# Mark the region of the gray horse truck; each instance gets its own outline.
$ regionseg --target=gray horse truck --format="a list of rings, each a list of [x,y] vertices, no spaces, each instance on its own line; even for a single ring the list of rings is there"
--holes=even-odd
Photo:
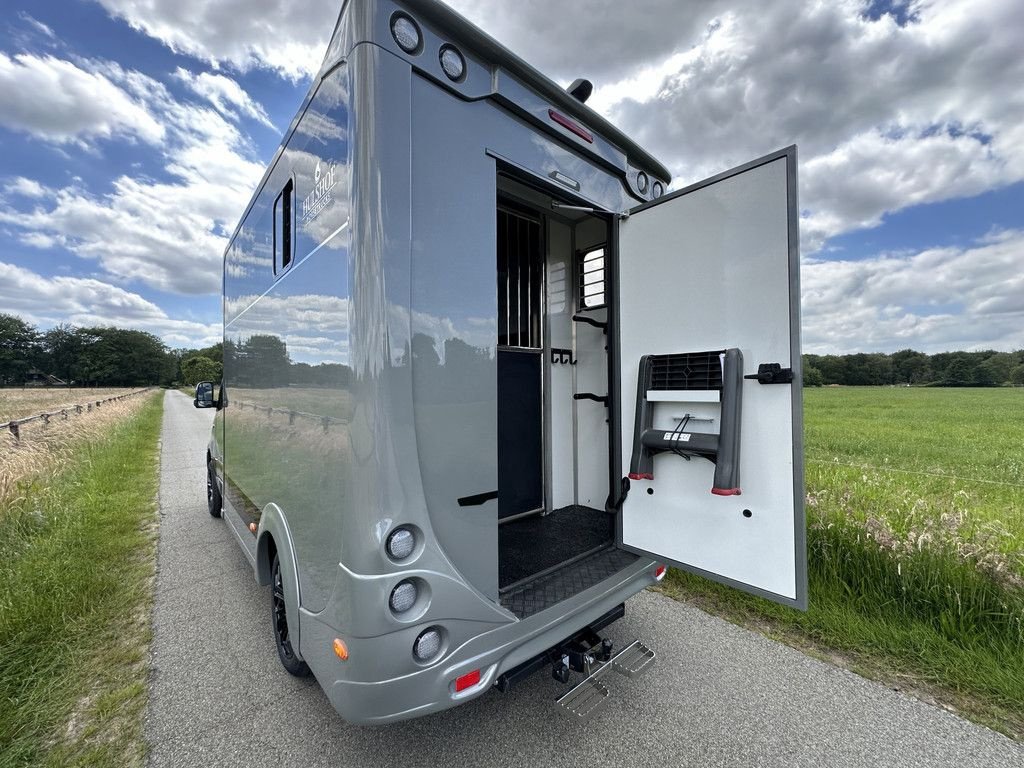
[[[557,703],[572,717],[588,717],[608,696],[607,671],[633,676],[653,665],[654,653],[641,640],[616,648],[599,632],[624,614],[625,600],[662,579],[669,564],[800,609],[806,606],[795,147],[785,149],[670,194],[667,168],[586,105],[588,81],[562,88],[436,0],[349,0],[344,4],[323,65],[226,249],[223,272],[224,372],[218,395],[211,381],[197,386],[195,406],[217,408],[207,462],[210,513],[225,518],[262,585],[271,585],[272,625],[281,662],[292,675],[314,674],[338,713],[352,723],[381,724],[438,712],[545,669],[567,685]]]

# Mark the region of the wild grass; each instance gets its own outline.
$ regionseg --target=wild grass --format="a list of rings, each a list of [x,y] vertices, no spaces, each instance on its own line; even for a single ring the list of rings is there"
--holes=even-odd
[[[141,718],[145,703],[156,531],[157,449],[163,400],[155,393],[131,400],[131,408],[118,423],[108,422],[106,434],[79,440],[59,471],[22,483],[23,491],[15,500],[3,503],[0,518],[0,766],[55,765],[141,765],[144,758]]]
[[[147,395],[140,395],[122,400],[105,402],[99,407],[79,413],[72,409],[67,414],[51,417],[48,422],[40,420],[21,425],[18,439],[9,430],[0,430],[0,521],[3,508],[17,500],[26,488],[24,480],[35,477],[37,483],[47,475],[72,461],[80,444],[99,439],[110,431],[111,427],[135,414],[141,407]],[[6,409],[6,415],[0,415],[0,421],[5,422],[10,418],[22,418],[46,411],[54,411],[66,405],[77,403],[83,404],[134,391],[130,389],[112,390],[16,390],[0,389],[0,408]]]
[[[16,388],[0,388],[0,423],[4,423],[12,419],[24,418],[45,411],[57,410],[65,406],[99,400],[133,391],[133,388],[44,388],[18,387]]]
[[[807,503],[810,609],[802,613],[734,592],[687,574],[673,571],[665,588],[737,620],[762,627],[799,645],[812,645],[824,653],[841,652],[856,668],[909,687],[1015,736],[1024,736],[1024,480],[1020,473],[1024,455],[1024,392],[1011,390],[933,390],[876,388],[811,390],[806,399]]]

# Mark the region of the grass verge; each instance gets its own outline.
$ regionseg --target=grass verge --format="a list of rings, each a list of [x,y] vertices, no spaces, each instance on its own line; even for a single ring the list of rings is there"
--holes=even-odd
[[[809,609],[805,614],[674,570],[662,584],[665,592],[731,620],[970,717],[1020,740],[1024,740],[1024,456],[1019,443],[1024,424],[1024,393],[1019,390],[928,390],[901,388],[828,388],[805,391]]]
[[[1001,551],[1004,537],[992,534],[990,527],[971,525],[977,496],[950,484],[943,488],[921,488],[900,477],[845,467],[808,465],[807,481],[809,609],[805,614],[679,571],[670,571],[662,591],[714,613],[960,713],[1019,740],[1024,740],[1024,588],[1018,560]]]
[[[38,481],[0,514],[0,766],[43,765],[141,765],[145,755],[141,721],[146,701],[152,588],[155,563],[158,444],[163,398],[154,392],[140,410],[100,439],[79,444],[66,467],[44,481]]]

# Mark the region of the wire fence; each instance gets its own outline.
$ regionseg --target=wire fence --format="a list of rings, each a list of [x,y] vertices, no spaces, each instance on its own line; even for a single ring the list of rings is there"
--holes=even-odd
[[[100,408],[105,403],[122,400],[152,391],[153,387],[149,387],[131,392],[96,400],[91,400],[85,403],[65,405],[57,409],[18,419],[14,419],[0,425],[0,431],[7,429],[13,436],[15,441],[19,442],[21,438],[21,426],[37,421],[48,424],[58,416],[62,420],[68,420],[71,413],[79,414],[87,413]]]

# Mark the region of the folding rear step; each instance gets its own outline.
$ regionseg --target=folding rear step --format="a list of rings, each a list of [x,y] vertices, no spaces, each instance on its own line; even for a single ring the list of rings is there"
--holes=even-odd
[[[603,643],[582,653],[575,659],[571,651],[562,657],[560,664],[556,664],[554,675],[556,679],[567,680],[569,668],[584,672],[586,677],[556,701],[562,712],[578,721],[586,720],[599,710],[610,696],[609,689],[597,678],[609,668],[627,677],[636,677],[652,667],[655,656],[655,652],[639,640],[635,641],[614,655],[610,655],[610,644]]]
[[[605,703],[610,695],[609,691],[593,674],[575,686],[567,693],[558,699],[556,703],[560,706],[562,712],[570,716],[583,720],[587,719]]]

